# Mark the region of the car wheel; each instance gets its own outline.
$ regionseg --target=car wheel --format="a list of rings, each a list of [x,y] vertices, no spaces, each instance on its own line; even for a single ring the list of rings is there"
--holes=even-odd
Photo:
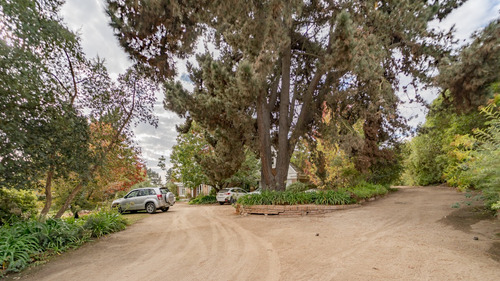
[[[165,207],[161,209],[163,213],[164,212],[167,212],[169,209],[169,207]]]
[[[230,200],[230,204],[234,204],[236,201],[236,199],[235,198],[231,198]]]
[[[146,204],[146,211],[150,214],[152,214],[156,212],[156,205],[155,207],[154,203],[150,202]]]
[[[124,212],[122,208],[121,209],[121,205],[120,207],[119,205],[117,209],[120,214],[123,214]]]
[[[225,202],[219,202],[220,205],[224,205]]]

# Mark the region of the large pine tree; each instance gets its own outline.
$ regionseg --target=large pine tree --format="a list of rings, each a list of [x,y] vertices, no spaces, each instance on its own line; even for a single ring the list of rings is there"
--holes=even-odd
[[[325,108],[337,116],[342,112],[344,126],[351,126],[359,120],[365,120],[364,130],[367,137],[364,150],[367,155],[378,155],[369,151],[378,149],[380,135],[401,124],[397,109],[399,100],[395,93],[400,86],[400,79],[405,75],[413,78],[414,85],[428,82],[428,74],[448,51],[444,46],[449,34],[429,29],[428,22],[441,20],[464,0],[437,1],[422,0],[372,1],[359,0],[345,1],[288,1],[280,0],[258,1],[228,1],[108,0],[107,8],[116,34],[125,50],[152,76],[165,83],[165,107],[195,120],[223,144],[229,143],[235,147],[248,146],[259,152],[262,165],[262,182],[266,188],[284,190],[290,157],[299,139],[318,129]],[[194,84],[194,90],[189,91],[171,80],[175,73],[175,59],[193,56],[196,43],[202,40],[211,43],[217,51],[215,56],[208,50],[197,57],[197,66],[189,66],[190,78]]]

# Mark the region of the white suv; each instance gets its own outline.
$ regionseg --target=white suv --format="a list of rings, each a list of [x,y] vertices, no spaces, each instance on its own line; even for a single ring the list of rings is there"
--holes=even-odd
[[[232,204],[236,202],[238,198],[247,194],[249,194],[244,190],[240,188],[234,187],[232,188],[226,188],[222,189],[217,193],[216,198],[220,205],[222,205],[227,202],[228,203]]]
[[[169,207],[173,206],[175,203],[175,195],[166,188],[150,187],[146,188],[141,188],[135,189],[131,191],[125,196],[112,202],[112,207],[117,208],[120,213],[127,211],[131,211],[146,210],[149,214],[155,213],[158,208],[164,212],[168,211]]]

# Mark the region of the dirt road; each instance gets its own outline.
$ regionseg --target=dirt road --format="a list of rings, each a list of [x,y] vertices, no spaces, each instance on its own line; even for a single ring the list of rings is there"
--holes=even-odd
[[[341,211],[319,216],[289,217],[261,216],[237,216],[231,206],[192,206],[177,203],[170,211],[149,216],[122,232],[111,235],[56,258],[47,264],[28,270],[16,278],[23,280],[119,280],[123,281],[132,280],[500,280],[500,237],[495,233],[500,233],[500,220],[484,219],[471,208],[454,209],[450,207],[453,203],[464,200],[464,195],[444,187],[406,188],[359,208]]]

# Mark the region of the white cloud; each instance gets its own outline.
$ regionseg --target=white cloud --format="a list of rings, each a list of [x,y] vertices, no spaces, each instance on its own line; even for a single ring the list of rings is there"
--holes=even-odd
[[[459,8],[455,10],[441,22],[433,22],[430,27],[436,27],[441,29],[448,30],[454,25],[456,31],[454,34],[455,38],[463,42],[468,42],[472,33],[483,28],[493,20],[499,17],[500,5],[500,0],[469,0]]]
[[[61,10],[62,16],[70,29],[76,31],[80,34],[82,47],[88,58],[90,58],[98,56],[105,59],[105,64],[112,78],[117,78],[119,74],[124,72],[132,63],[119,45],[118,41],[109,25],[109,20],[105,12],[103,1],[97,0],[68,0]],[[163,98],[163,93],[157,93],[157,102],[154,107],[155,113],[159,120],[157,129],[147,124],[140,124],[134,130],[136,136],[135,140],[141,148],[142,154],[142,158],[146,161],[146,165],[162,175],[164,173],[157,167],[158,159],[162,154],[167,157],[167,166],[170,166],[169,157],[172,151],[172,147],[176,142],[177,133],[175,129],[175,125],[182,123],[182,119],[172,112],[165,111],[162,104]]]

